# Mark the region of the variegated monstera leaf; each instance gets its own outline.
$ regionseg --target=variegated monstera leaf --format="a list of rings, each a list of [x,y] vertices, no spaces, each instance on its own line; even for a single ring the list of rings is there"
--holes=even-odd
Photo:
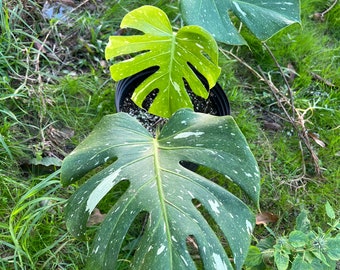
[[[180,0],[184,18],[188,24],[199,25],[209,31],[217,40],[229,44],[242,45],[247,43],[233,24],[230,17],[230,12],[237,16],[240,21],[260,40],[266,40],[282,29],[294,23],[300,23],[300,1],[298,0],[212,0]]]
[[[194,70],[195,69],[207,80],[209,90],[215,85],[220,73],[220,69],[218,65],[218,48],[215,40],[207,31],[198,26],[186,26],[182,28],[176,33],[173,32],[170,22],[166,14],[161,10],[152,6],[143,6],[128,13],[123,19],[121,23],[121,28],[135,29],[140,31],[144,34],[125,36],[111,36],[105,51],[105,55],[106,59],[110,59],[120,56],[126,56],[125,60],[115,63],[109,68],[113,79],[118,81],[151,67],[158,67],[157,71],[142,82],[134,91],[132,99],[138,106],[142,107],[143,102],[146,98],[153,90],[158,89],[159,91],[157,96],[149,108],[149,112],[153,114],[168,118],[180,108],[193,108],[192,104],[186,89],[185,80],[195,94],[204,98],[207,98],[209,94],[205,86],[197,76]]]
[[[129,187],[107,214],[96,235],[88,264],[89,269],[116,269],[118,254],[122,248],[122,244],[131,225],[140,213],[148,213],[148,219],[131,260],[131,269],[151,269],[160,270],[195,269],[195,264],[187,248],[188,236],[195,240],[205,269],[233,269],[230,256],[236,269],[240,269],[246,257],[255,220],[254,216],[245,203],[230,192],[212,181],[184,167],[180,161],[186,161],[206,166],[226,176],[226,182],[231,181],[238,185],[253,202],[258,205],[260,188],[259,173],[257,164],[242,134],[231,116],[218,117],[194,112],[185,108],[176,112],[155,139],[134,118],[124,113],[105,116],[90,135],[63,161],[61,176],[63,185],[69,185],[91,172],[91,176],[75,193],[69,200],[66,209],[67,228],[75,236],[80,237],[85,233],[87,220],[98,203],[117,185],[123,181],[128,181]],[[219,227],[223,237],[219,237],[206,219],[207,215]],[[198,202],[206,210],[204,216],[197,206]],[[229,255],[225,250],[223,243],[228,245]]]

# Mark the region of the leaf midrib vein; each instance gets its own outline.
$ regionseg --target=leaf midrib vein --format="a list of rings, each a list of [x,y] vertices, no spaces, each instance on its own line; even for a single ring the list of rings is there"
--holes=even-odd
[[[161,207],[161,210],[165,224],[167,241],[168,243],[168,248],[170,259],[170,261],[169,259],[171,265],[170,269],[173,269],[172,264],[173,259],[172,256],[172,251],[171,244],[172,242],[171,237],[170,228],[166,206],[166,201],[162,185],[162,180],[160,170],[161,172],[161,168],[159,162],[160,157],[159,156],[159,145],[157,139],[153,139],[154,145],[154,161],[156,176],[156,183],[158,191],[159,199]]]

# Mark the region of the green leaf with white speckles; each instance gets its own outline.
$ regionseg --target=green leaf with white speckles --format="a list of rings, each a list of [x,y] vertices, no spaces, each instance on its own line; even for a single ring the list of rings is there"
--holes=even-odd
[[[107,60],[118,56],[137,53],[137,55],[120,62],[114,64],[109,68],[113,79],[117,81],[135,74],[150,67],[157,66],[160,68],[150,76],[136,88],[132,96],[132,100],[139,106],[142,107],[143,102],[150,92],[158,88],[159,92],[149,109],[150,113],[168,118],[180,108],[192,108],[192,104],[185,87],[184,78],[195,94],[204,98],[208,98],[208,92],[203,84],[198,78],[188,63],[189,63],[200,73],[206,78],[210,89],[215,85],[220,73],[220,69],[218,66],[218,48],[215,40],[207,31],[198,26],[186,26],[180,29],[177,33],[173,33],[169,20],[163,11],[153,6],[143,6],[128,13],[123,19],[121,23],[121,28],[129,28],[136,29],[144,33],[143,35],[121,36],[111,36],[105,51],[105,56]]]
[[[241,22],[258,38],[262,40],[268,39],[282,29],[294,23],[300,23],[300,5],[299,0],[287,0],[283,1],[279,0],[182,0],[181,4],[184,18],[188,24],[199,25],[207,30],[218,40],[227,44],[242,45],[247,43],[231,21],[229,11],[236,15]]]
[[[82,236],[85,232],[86,222],[91,212],[106,194],[122,181],[129,181],[129,187],[107,214],[106,218],[100,227],[93,243],[92,253],[88,263],[89,269],[114,269],[117,265],[117,256],[122,247],[122,242],[137,215],[143,212],[148,212],[148,222],[139,241],[131,263],[131,269],[195,269],[195,264],[188,252],[186,238],[193,235],[196,240],[205,269],[232,269],[229,258],[217,236],[192,200],[198,200],[218,225],[229,245],[236,267],[240,269],[245,259],[250,242],[250,237],[256,218],[244,202],[224,188],[181,165],[180,161],[187,161],[208,167],[224,175],[236,184],[258,205],[260,188],[257,164],[242,134],[231,116],[218,117],[194,112],[190,110],[179,110],[163,128],[157,138],[153,138],[134,118],[124,113],[105,116],[90,135],[63,161],[61,176],[62,184],[69,185],[95,169],[93,176],[84,183],[69,200],[65,211],[68,229],[75,236]]]

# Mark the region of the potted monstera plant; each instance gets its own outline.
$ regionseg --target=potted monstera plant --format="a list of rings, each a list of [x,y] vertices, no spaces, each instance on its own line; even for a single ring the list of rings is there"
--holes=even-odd
[[[298,1],[292,0],[274,4],[262,1],[196,1],[182,0],[183,15],[189,23],[196,18],[203,22],[203,26],[191,25],[185,26],[174,33],[168,18],[164,12],[154,6],[144,6],[128,13],[122,20],[121,27],[138,30],[143,34],[110,37],[105,53],[108,60],[123,55],[123,60],[115,62],[110,69],[113,79],[119,81],[153,67],[153,72],[146,76],[133,91],[131,98],[141,108],[147,96],[157,88],[157,92],[148,109],[150,113],[168,119],[162,128],[157,129],[156,134],[151,134],[131,115],[121,112],[103,117],[91,134],[62,162],[61,182],[66,186],[85,177],[85,181],[68,201],[65,212],[67,228],[76,237],[82,237],[86,230],[86,223],[91,213],[102,199],[119,184],[126,183],[128,187],[111,209],[97,231],[87,265],[89,269],[117,269],[119,253],[131,225],[141,213],[145,213],[145,224],[129,260],[129,269],[196,269],[195,260],[189,251],[187,242],[190,237],[197,249],[199,259],[206,269],[241,269],[246,257],[255,221],[254,215],[246,203],[221,186],[184,166],[182,162],[190,162],[207,167],[225,176],[225,180],[238,185],[255,206],[259,208],[260,176],[256,161],[232,116],[217,116],[194,112],[186,86],[189,85],[194,94],[204,98],[208,97],[209,91],[216,83],[221,71],[218,65],[218,47],[214,38],[204,27],[210,30],[204,23],[218,21],[232,34],[212,32],[218,40],[225,41],[239,33],[230,30],[231,24],[226,10],[231,9],[241,20],[253,25],[254,29],[267,24],[263,12],[280,7],[297,9]],[[270,20],[279,14],[286,25],[289,20],[278,11],[269,17]],[[244,40],[240,37],[230,43],[243,44]],[[206,83],[199,78],[198,73],[205,77]],[[218,233],[212,222],[218,227]],[[259,26],[256,21],[262,21]]]

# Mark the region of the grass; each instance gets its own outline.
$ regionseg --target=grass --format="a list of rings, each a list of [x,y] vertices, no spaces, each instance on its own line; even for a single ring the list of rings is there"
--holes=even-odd
[[[88,134],[103,115],[114,113],[114,85],[109,76],[107,65],[103,59],[103,52],[109,35],[114,34],[121,19],[127,11],[144,4],[154,4],[163,8],[178,25],[182,22],[177,16],[178,10],[176,1],[119,1],[91,5],[90,1],[78,10],[69,23],[42,20],[36,1],[5,1],[1,1],[0,64],[0,168],[0,269],[82,269],[89,251],[90,242],[75,240],[67,233],[63,216],[63,205],[76,187],[64,188],[60,186],[58,168],[53,164],[45,167],[43,162],[47,157],[62,159]],[[306,147],[301,146],[297,133],[285,117],[267,85],[256,78],[238,60],[221,57],[220,63],[223,69],[220,82],[226,90],[232,106],[232,113],[246,137],[260,165],[262,178],[261,209],[279,215],[278,222],[270,226],[278,235],[291,231],[295,218],[303,206],[311,212],[310,218],[314,227],[324,227],[327,222],[323,205],[329,201],[339,217],[340,212],[335,194],[339,193],[340,165],[340,102],[340,46],[339,42],[340,6],[336,6],[325,15],[323,21],[313,19],[314,13],[325,11],[332,1],[314,0],[302,1],[302,26],[294,25],[270,39],[267,44],[286,73],[294,69],[296,73],[289,82],[293,91],[295,105],[301,112],[305,112],[306,127],[313,136],[326,144],[322,147],[310,136],[312,146],[319,159],[322,176],[315,175],[312,159]],[[273,60],[260,43],[248,36],[250,47],[234,48],[233,52],[258,71],[258,65],[281,91],[288,94],[287,89]],[[268,234],[261,226],[257,226],[254,235],[258,239]],[[138,225],[130,233],[129,240],[138,238]],[[129,254],[129,249],[122,256],[122,269]],[[111,207],[102,202],[101,208],[106,211]],[[213,175],[214,181],[221,181],[218,175]],[[94,232],[93,227],[88,234],[88,240]],[[37,166],[32,162],[34,158],[39,161]],[[203,168],[202,174],[211,172]],[[118,191],[111,196],[119,196]]]

